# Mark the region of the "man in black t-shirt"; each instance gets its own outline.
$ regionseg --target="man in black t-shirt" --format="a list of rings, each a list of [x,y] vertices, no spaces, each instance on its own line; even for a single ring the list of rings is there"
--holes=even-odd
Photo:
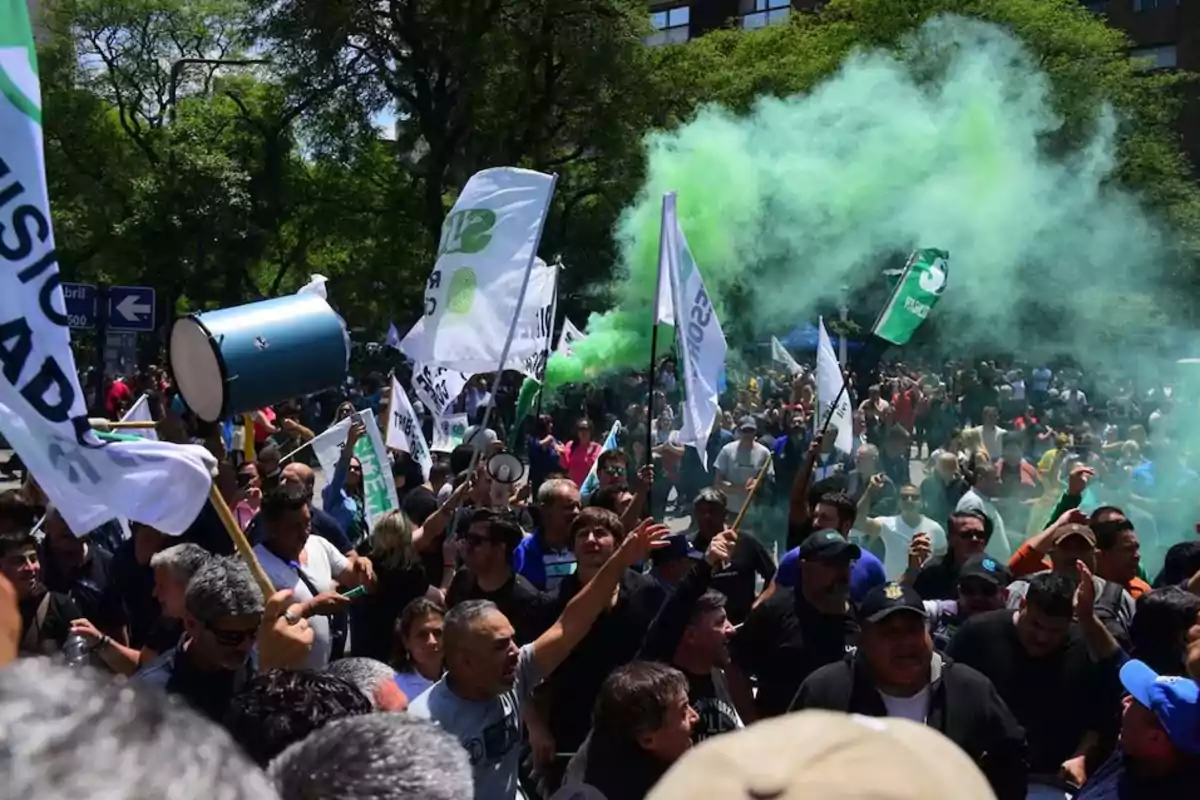
[[[69,623],[82,615],[67,595],[49,591],[41,581],[41,565],[34,536],[27,532],[0,534],[0,573],[11,582],[15,589],[22,620],[22,626],[19,650],[24,655],[52,655],[59,652],[69,635]]]
[[[973,556],[982,554],[993,532],[992,520],[981,512],[970,511],[951,514],[946,527],[948,551],[943,555],[930,560],[918,570],[907,569],[900,582],[912,586],[924,600],[952,600],[957,598],[959,572],[963,564]]]
[[[776,565],[762,543],[752,535],[746,534],[737,537],[730,561],[715,571],[711,580],[711,587],[727,597],[725,608],[731,623],[740,624],[748,614],[755,598],[759,593],[757,580],[760,576],[765,587],[775,575]],[[697,530],[690,538],[695,549],[704,553],[713,539],[725,529],[727,513],[727,499],[722,491],[713,487],[707,487],[699,491],[693,506],[693,517]]]
[[[42,551],[42,581],[49,589],[69,596],[81,612],[81,616],[86,618],[102,632],[122,642],[127,638],[124,632],[126,624],[123,604],[110,575],[112,559],[111,553],[94,543],[89,536],[76,537],[56,510],[50,509],[42,526],[45,535]]]
[[[1067,575],[1045,573],[1033,576],[1020,610],[1002,609],[977,615],[966,622],[951,641],[946,654],[953,660],[971,666],[989,678],[1003,700],[1026,730],[1031,774],[1083,773],[1079,763],[1107,734],[1114,734],[1119,702],[1099,665],[1092,663],[1073,617],[1073,599],[1076,583]]]
[[[483,508],[462,519],[457,534],[464,568],[457,572],[451,582],[446,595],[447,609],[467,600],[488,600],[494,603],[514,627],[516,644],[522,645],[533,641],[547,626],[545,596],[526,579],[512,571],[509,562],[509,555],[522,538],[522,530],[510,514],[492,509]]]

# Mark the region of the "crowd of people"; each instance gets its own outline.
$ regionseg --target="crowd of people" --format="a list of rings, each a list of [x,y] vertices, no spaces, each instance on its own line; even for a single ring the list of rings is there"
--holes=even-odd
[[[256,411],[228,426],[200,424],[173,398],[168,375],[151,369],[107,393],[114,419],[145,394],[163,439],[204,443],[220,463],[217,483],[276,592],[266,598],[210,507],[181,538],[135,523],[73,532],[31,481],[0,496],[0,663],[0,736],[0,760],[13,796],[44,798],[96,793],[97,781],[128,781],[127,796],[495,798],[573,796],[584,788],[605,799],[821,795],[886,787],[894,797],[1016,800],[1040,786],[1085,800],[1186,796],[1200,780],[1200,538],[1196,534],[1196,479],[1184,447],[1185,403],[1165,387],[1099,380],[1067,367],[996,363],[888,364],[860,377],[849,438],[819,414],[815,376],[770,368],[731,380],[704,454],[679,444],[681,386],[668,359],[651,387],[637,377],[560,392],[536,417],[513,419],[514,388],[474,378],[457,402],[477,424],[426,473],[405,453],[392,454],[399,507],[368,521],[353,444],[365,431],[353,418],[337,468],[320,477],[305,446],[322,427],[389,401],[377,375],[353,387]],[[524,480],[502,483],[487,467],[487,456],[508,448],[526,459]],[[478,425],[489,401],[498,403],[495,426]],[[616,448],[603,444],[615,421],[622,422]]]

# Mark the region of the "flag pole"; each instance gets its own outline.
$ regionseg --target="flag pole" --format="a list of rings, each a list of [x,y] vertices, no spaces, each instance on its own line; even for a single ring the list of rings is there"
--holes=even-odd
[[[387,388],[388,390],[388,400],[386,413],[383,420],[384,423],[382,433],[385,452],[389,449],[387,445],[390,425],[391,414],[394,402],[394,393],[392,388],[395,381],[395,374],[394,369],[389,372]]]
[[[557,183],[557,174],[553,173],[549,175],[551,182],[546,202],[536,235],[532,244],[530,258],[522,282],[518,297],[518,302],[501,353],[498,366],[494,375],[488,401],[476,437],[468,472],[473,474],[483,449],[481,432],[486,430],[495,406],[496,396],[515,334],[526,295],[532,271]]]
[[[557,313],[557,307],[559,295],[559,284],[563,267],[561,255],[556,256],[555,265],[555,281],[552,299],[551,312],[544,355],[534,416],[535,420],[541,415],[542,401],[545,385],[545,377],[552,350],[552,343]]]
[[[648,384],[648,394],[645,445],[645,464],[653,465],[652,449],[653,445],[652,427],[653,417],[653,402],[655,386],[655,363],[657,356],[658,334],[658,314],[659,300],[663,289],[662,282],[662,265],[667,245],[667,195],[664,195],[660,222],[659,266],[656,272],[655,291],[651,306],[652,324],[650,357],[647,376]],[[652,505],[650,499],[653,483],[653,476],[651,476],[650,484],[647,488],[646,503],[648,508]]]

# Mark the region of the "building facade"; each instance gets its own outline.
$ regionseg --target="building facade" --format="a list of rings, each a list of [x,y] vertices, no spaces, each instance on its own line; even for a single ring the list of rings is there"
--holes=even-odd
[[[1094,13],[1104,16],[1110,25],[1125,32],[1132,41],[1131,56],[1142,60],[1147,69],[1183,69],[1200,73],[1200,0],[1085,0],[1086,7]],[[717,28],[735,26],[751,29],[785,22],[790,14],[813,10],[823,5],[822,0],[653,0],[649,3],[653,30],[646,44],[657,45],[685,42]],[[1200,86],[1184,87],[1185,98],[1178,123],[1184,146],[1196,173],[1200,176]]]

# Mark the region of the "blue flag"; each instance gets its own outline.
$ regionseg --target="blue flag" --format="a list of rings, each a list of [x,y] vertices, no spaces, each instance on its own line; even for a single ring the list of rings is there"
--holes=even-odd
[[[599,487],[597,471],[599,458],[597,458],[580,489],[581,497],[587,497],[596,491]],[[619,421],[614,421],[613,425],[605,439],[602,446],[602,452],[618,449],[618,441],[621,425]]]
[[[385,341],[385,345],[393,348],[400,351],[401,339],[395,326],[394,323],[389,323],[389,327]]]

